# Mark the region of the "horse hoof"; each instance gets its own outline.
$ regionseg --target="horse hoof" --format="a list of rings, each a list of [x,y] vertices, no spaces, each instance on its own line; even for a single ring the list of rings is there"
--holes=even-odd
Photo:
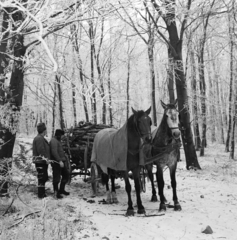
[[[157,202],[158,200],[156,195],[152,195],[151,202]]]
[[[160,204],[159,212],[160,210],[160,212],[165,211],[166,211],[166,205],[164,204]]]
[[[118,200],[115,192],[112,192],[111,197],[112,203],[113,203],[117,204],[118,202]]]
[[[138,209],[137,212],[139,214],[145,214],[145,212],[146,214],[145,209]]]
[[[180,204],[178,203],[179,204],[175,204],[174,209],[174,211],[181,211],[182,209]]]
[[[117,204],[119,202],[117,198],[113,198],[112,200],[112,204],[113,203]]]
[[[109,192],[107,192],[107,196],[106,203],[108,204],[112,204],[112,200],[111,193]]]
[[[132,209],[128,209],[126,213],[126,216],[134,216],[134,210]]]

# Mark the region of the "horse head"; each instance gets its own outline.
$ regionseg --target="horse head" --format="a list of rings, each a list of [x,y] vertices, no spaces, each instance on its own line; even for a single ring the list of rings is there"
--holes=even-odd
[[[165,111],[164,114],[166,116],[166,120],[168,127],[171,131],[172,137],[176,139],[178,139],[180,137],[179,122],[179,113],[177,109],[177,98],[175,102],[176,103],[170,104],[165,104],[161,99],[161,104]]]
[[[150,117],[149,116],[149,115],[151,111],[151,107],[145,111],[137,111],[132,108],[132,109],[134,116],[134,123],[136,127],[138,133],[140,137],[146,143],[150,143],[152,139],[151,132],[151,124],[152,122]]]

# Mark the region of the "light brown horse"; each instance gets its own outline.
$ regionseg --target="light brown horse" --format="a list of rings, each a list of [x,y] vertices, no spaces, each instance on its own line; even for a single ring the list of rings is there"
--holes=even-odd
[[[179,160],[181,143],[180,141],[179,118],[179,113],[177,109],[177,100],[172,104],[166,104],[161,101],[161,104],[164,109],[163,117],[154,138],[152,142],[151,153],[152,158],[156,159],[153,163],[146,166],[148,173],[149,179],[151,180],[152,190],[152,196],[151,201],[157,201],[157,199],[152,170],[153,165],[156,165],[157,170],[156,175],[157,182],[160,199],[160,204],[159,211],[166,211],[166,200],[164,194],[164,185],[163,170],[166,165],[170,169],[171,184],[173,191],[174,210],[178,211],[182,209],[178,201],[176,190],[176,175],[177,161]]]

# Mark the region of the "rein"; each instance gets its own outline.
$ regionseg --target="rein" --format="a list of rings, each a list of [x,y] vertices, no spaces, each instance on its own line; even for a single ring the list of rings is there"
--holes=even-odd
[[[182,145],[181,143],[176,141],[176,140],[175,138],[176,143],[172,143],[167,145],[163,147],[155,147],[153,144],[153,148],[158,149],[159,149],[163,152],[161,152],[156,155],[149,158],[146,158],[145,161],[145,165],[147,165],[154,162],[155,161],[159,160],[160,156],[161,157],[165,154],[171,152],[172,150],[176,150],[180,149],[181,145]]]

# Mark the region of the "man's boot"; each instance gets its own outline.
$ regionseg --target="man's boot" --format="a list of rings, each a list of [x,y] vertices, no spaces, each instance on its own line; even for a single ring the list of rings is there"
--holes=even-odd
[[[54,197],[57,199],[62,199],[63,197],[64,196],[60,195],[60,193],[58,189],[58,183],[53,183],[54,193]]]
[[[66,183],[62,182],[61,181],[59,193],[62,194],[67,195],[71,194],[69,192],[65,191],[65,187]]]
[[[38,198],[40,198],[41,199],[46,197],[45,192],[45,186],[41,184],[41,185],[38,186]]]

